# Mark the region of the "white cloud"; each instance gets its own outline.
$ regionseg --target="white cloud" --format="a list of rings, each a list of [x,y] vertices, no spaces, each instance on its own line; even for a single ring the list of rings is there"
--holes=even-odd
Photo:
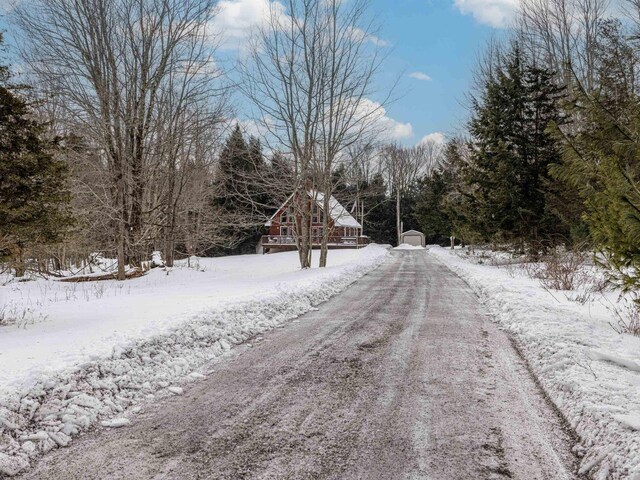
[[[368,35],[367,40],[374,44],[375,45],[381,47],[387,47],[391,46],[391,43],[374,35]]]
[[[230,123],[231,126],[239,125],[243,133],[248,136],[254,136],[260,138],[265,138],[268,132],[264,124],[259,121],[251,119],[242,119],[234,118]]]
[[[273,13],[281,21],[288,19],[285,6],[278,0],[220,0],[217,6],[217,12],[212,22],[212,33],[222,37],[221,47],[225,49],[245,49],[253,31],[257,28],[267,25]],[[368,33],[358,28],[353,28],[352,33],[356,39],[364,39],[379,47],[389,47],[390,43],[374,35]]]
[[[357,109],[364,122],[371,122],[374,129],[380,131],[380,135],[389,140],[397,140],[413,136],[413,128],[411,123],[403,123],[388,116],[385,108],[379,103],[369,99],[363,98],[359,103]]]
[[[514,16],[519,6],[519,0],[454,0],[454,4],[462,14],[470,14],[480,23],[486,24],[496,28],[503,28],[507,27]]]
[[[378,102],[365,98],[353,101],[354,115],[352,129],[354,134],[362,130],[373,131],[380,140],[389,142],[408,138],[413,136],[413,126],[409,123],[404,123],[388,116],[386,109]],[[272,135],[273,131],[278,130],[278,126],[272,119],[265,117],[261,119],[232,119],[229,125],[239,124],[244,133],[258,137],[267,144],[278,141]]]
[[[218,4],[218,10],[211,26],[213,33],[222,36],[222,48],[229,49],[241,49],[245,48],[252,32],[256,29],[267,24],[272,13],[279,17],[285,17],[285,8],[283,4],[275,0],[221,0]]]
[[[413,72],[408,75],[408,76],[415,79],[422,81],[431,81],[432,79],[428,74],[421,72]]]
[[[381,122],[389,127],[386,131],[391,139],[399,139],[411,137],[413,134],[413,128],[411,123],[402,123],[391,118],[386,116],[385,115]]]
[[[444,134],[440,132],[435,132],[429,134],[425,136],[420,140],[419,144],[423,144],[432,143],[439,145],[443,145],[445,142],[446,138]]]
[[[380,47],[388,47],[391,45],[389,42],[369,33],[367,33],[361,29],[353,27],[355,28],[351,28],[351,33],[355,41],[358,41],[364,39],[370,42],[374,45]]]
[[[11,11],[13,6],[11,2],[8,1],[10,0],[0,0],[0,13],[2,14],[6,14]]]

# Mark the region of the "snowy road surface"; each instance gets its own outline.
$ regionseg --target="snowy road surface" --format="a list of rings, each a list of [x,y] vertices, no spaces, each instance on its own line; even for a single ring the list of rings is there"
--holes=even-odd
[[[25,479],[288,479],[319,478],[352,479],[572,479],[575,461],[570,452],[571,438],[539,392],[505,334],[496,328],[466,285],[424,251],[396,251],[387,263],[292,325],[267,334],[246,346],[237,348],[231,357],[215,365],[206,379],[186,389],[185,393],[149,407],[145,413],[133,418],[131,427],[93,432],[44,458]]]

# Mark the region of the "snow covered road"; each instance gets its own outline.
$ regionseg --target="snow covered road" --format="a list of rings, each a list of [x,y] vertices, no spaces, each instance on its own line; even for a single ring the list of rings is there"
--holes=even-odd
[[[184,393],[149,407],[145,413],[133,418],[129,427],[91,433],[65,449],[55,450],[24,478],[41,479],[189,479],[287,478],[456,479],[572,479],[576,462],[570,451],[573,440],[541,395],[506,335],[488,318],[471,290],[455,275],[423,251],[396,251],[387,263],[295,323],[263,335],[248,345],[240,346],[229,359],[215,364],[205,380],[187,387]]]

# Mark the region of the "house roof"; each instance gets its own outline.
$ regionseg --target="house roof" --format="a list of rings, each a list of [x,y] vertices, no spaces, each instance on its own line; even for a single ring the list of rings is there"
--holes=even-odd
[[[423,233],[416,230],[409,230],[404,232],[403,231],[402,235],[411,234],[415,234],[424,236],[424,234]]]
[[[332,195],[329,200],[330,215],[337,226],[344,227],[362,228],[360,224]],[[315,192],[316,202],[322,209],[323,206],[324,194],[320,192]],[[312,199],[314,191],[309,191],[309,195]]]
[[[269,227],[271,226],[273,221],[283,207],[284,206],[288,204],[293,196],[294,196],[295,192],[294,191],[287,199],[278,209],[265,224],[265,226]]]
[[[335,197],[331,196],[329,202],[329,206],[330,210],[329,215],[334,221],[336,226],[343,227],[361,228],[361,224],[339,203]],[[307,193],[310,198],[315,198],[316,204],[321,208],[323,208],[324,194],[310,189]],[[280,211],[284,205],[288,204],[295,193],[294,191],[273,216],[266,222],[265,226],[271,226],[272,222]]]

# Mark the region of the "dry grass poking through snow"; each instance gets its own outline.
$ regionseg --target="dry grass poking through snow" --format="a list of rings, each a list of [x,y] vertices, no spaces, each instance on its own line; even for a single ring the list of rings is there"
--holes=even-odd
[[[637,295],[631,299],[627,299],[619,304],[618,305],[614,304],[610,307],[615,317],[615,322],[610,323],[613,329],[617,332],[621,334],[625,333],[640,336],[640,299]]]
[[[478,249],[455,250],[458,256],[479,265],[487,265],[502,268],[513,278],[523,275],[539,281],[541,287],[557,300],[563,298],[581,305],[598,304],[605,307],[610,313],[612,318],[609,324],[616,333],[640,336],[640,295],[629,294],[623,295],[613,290],[607,279],[605,272],[594,265],[592,253],[580,251],[568,251],[557,249],[538,259],[534,260],[528,256],[504,251],[497,251],[482,248]]]

